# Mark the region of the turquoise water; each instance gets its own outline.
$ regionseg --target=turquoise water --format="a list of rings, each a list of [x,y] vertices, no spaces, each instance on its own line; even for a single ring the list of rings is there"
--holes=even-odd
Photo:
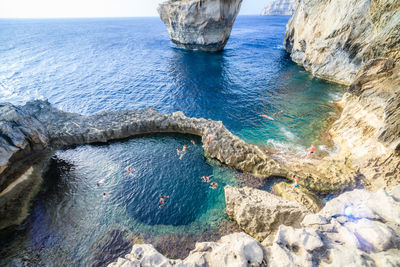
[[[317,144],[326,119],[336,111],[332,103],[341,96],[343,88],[311,77],[306,71],[292,62],[281,46],[288,17],[243,16],[238,18],[225,50],[219,54],[177,49],[169,40],[164,26],[158,18],[25,20],[0,20],[0,100],[23,105],[28,99],[43,98],[62,110],[90,114],[100,111],[153,107],[162,112],[183,111],[186,115],[220,120],[235,134],[252,143],[273,146],[282,150],[302,154],[311,143]],[[183,257],[197,240],[214,240],[231,230],[225,214],[223,186],[227,184],[238,185],[237,172],[205,158],[198,138],[184,135],[149,135],[104,145],[82,146],[57,151],[49,163],[49,169],[44,173],[42,190],[34,200],[29,217],[23,224],[5,235],[0,242],[0,266],[63,266],[101,266],[130,250],[132,239],[152,243],[170,256]],[[180,160],[176,154],[176,149],[190,143],[193,138],[196,142]],[[214,190],[199,178],[204,175],[212,175],[219,186]],[[270,116],[281,110],[285,111],[272,121],[259,116],[264,113]],[[169,195],[162,207],[157,203],[161,195]],[[126,171],[127,166],[135,170],[131,174]],[[104,179],[104,183],[97,187],[97,182]],[[105,192],[109,198],[103,198]]]

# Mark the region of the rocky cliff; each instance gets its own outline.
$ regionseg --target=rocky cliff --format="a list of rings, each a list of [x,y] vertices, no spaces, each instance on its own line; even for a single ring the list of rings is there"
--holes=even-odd
[[[235,20],[239,12],[242,0],[169,0],[159,4],[158,11],[161,19],[165,24],[170,38],[178,47],[186,49],[195,49],[207,51],[219,51],[223,49],[228,40]]]
[[[262,10],[261,15],[292,15],[295,9],[296,4],[298,0],[277,0],[267,4],[265,8]]]
[[[343,109],[341,116],[333,125],[329,132],[340,152],[332,157],[339,161],[345,161],[358,171],[362,183],[370,189],[375,190],[384,187],[391,187],[400,183],[400,77],[399,73],[400,49],[400,2],[396,0],[341,0],[335,1],[321,0],[301,0],[288,24],[285,39],[285,45],[293,60],[307,69],[315,76],[340,83],[350,85],[348,91],[339,103]]]
[[[380,57],[396,60],[400,59],[400,44],[399,40],[400,32],[400,2],[396,0],[301,0],[288,24],[284,42],[287,50],[294,61],[303,66],[314,75],[319,77],[346,85],[350,85],[363,65],[370,60]]]

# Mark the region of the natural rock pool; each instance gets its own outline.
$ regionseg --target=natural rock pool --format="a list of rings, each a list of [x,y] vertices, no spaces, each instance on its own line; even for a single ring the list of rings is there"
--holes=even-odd
[[[222,223],[226,222],[223,188],[226,184],[237,185],[234,171],[206,160],[204,156],[200,138],[188,135],[166,134],[156,134],[143,136],[124,141],[95,146],[88,145],[57,151],[49,162],[48,170],[44,172],[44,180],[42,189],[34,202],[30,217],[3,246],[20,246],[17,251],[1,251],[1,258],[7,264],[14,265],[22,262],[11,259],[15,257],[21,260],[28,254],[30,264],[40,264],[56,255],[52,262],[59,267],[65,261],[82,265],[89,265],[97,253],[91,249],[102,240],[108,245],[114,241],[116,233],[125,235],[119,242],[128,244],[133,233],[151,238],[156,243],[157,236],[172,234],[201,237],[202,232],[212,232]],[[217,189],[211,189],[210,184],[201,180],[204,175],[215,175],[210,179],[218,183]],[[176,149],[188,144],[187,151],[182,158],[177,157]],[[163,205],[158,204],[161,195],[169,196]],[[184,251],[187,244],[183,242],[180,249]],[[129,172],[125,169],[131,167],[133,171]],[[31,254],[37,254],[37,261]],[[110,235],[109,241],[103,239]],[[65,254],[60,251],[70,251]],[[105,182],[98,185],[98,181]],[[170,254],[175,251],[166,251]]]

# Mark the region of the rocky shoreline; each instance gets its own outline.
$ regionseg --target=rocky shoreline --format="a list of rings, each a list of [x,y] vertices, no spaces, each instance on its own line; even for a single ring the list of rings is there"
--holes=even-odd
[[[222,237],[220,241],[199,243],[185,260],[171,260],[160,254],[150,245],[133,245],[132,252],[109,266],[262,266],[388,266],[400,266],[400,64],[399,30],[400,7],[396,0],[368,0],[334,1],[301,0],[287,26],[285,45],[293,60],[318,77],[348,85],[349,89],[340,103],[343,109],[341,116],[332,126],[329,132],[339,151],[334,155],[310,161],[296,160],[289,156],[283,160],[257,146],[248,144],[228,131],[221,122],[187,117],[182,113],[162,114],[153,109],[133,111],[108,111],[89,116],[63,112],[54,108],[46,101],[32,101],[21,107],[6,103],[0,104],[0,229],[22,222],[33,190],[33,177],[39,177],[41,165],[36,165],[57,149],[67,146],[109,141],[146,133],[163,132],[187,133],[201,136],[206,156],[216,159],[225,164],[260,177],[280,176],[289,180],[294,173],[299,177],[301,188],[294,194],[288,193],[286,183],[275,185],[275,191],[286,199],[252,188],[225,187],[226,213],[234,219],[245,233],[236,233]],[[323,208],[313,197],[314,192],[327,193],[353,189],[359,182],[369,190],[362,189],[344,193],[330,201]]]

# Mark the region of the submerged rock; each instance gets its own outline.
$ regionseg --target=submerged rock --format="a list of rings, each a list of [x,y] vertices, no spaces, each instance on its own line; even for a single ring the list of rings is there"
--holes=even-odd
[[[261,15],[267,16],[276,15],[292,15],[293,13],[298,0],[275,0],[275,1],[268,3],[264,9],[262,10]]]
[[[223,49],[229,38],[235,19],[239,12],[242,0],[169,0],[159,4],[158,11],[160,17],[165,24],[171,40],[179,47],[187,49],[197,49],[207,51],[219,51]]]

